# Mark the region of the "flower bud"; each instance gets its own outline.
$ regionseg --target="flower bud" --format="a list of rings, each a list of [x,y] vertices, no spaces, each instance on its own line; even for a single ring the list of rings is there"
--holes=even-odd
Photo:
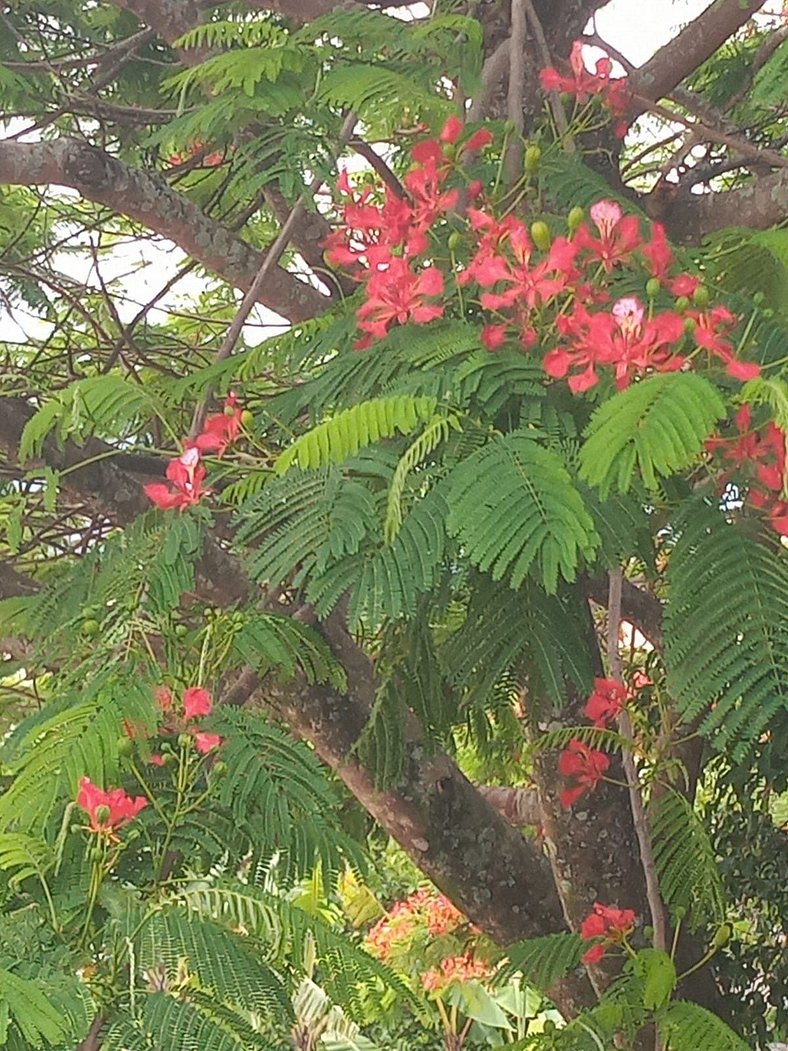
[[[648,925],[643,928],[643,933],[644,937],[648,940],[652,939],[654,935],[654,927]]]
[[[235,410],[232,405],[226,405],[223,410],[223,414],[227,417],[232,418],[235,414]]]
[[[98,621],[94,618],[88,618],[81,623],[81,633],[87,637],[94,637],[98,635],[100,631],[100,626]]]
[[[531,145],[526,150],[524,156],[524,165],[526,172],[531,173],[535,172],[539,166],[542,152],[539,146],[535,145]]]
[[[89,858],[92,862],[96,863],[101,862],[104,858],[104,852],[101,846],[93,846],[89,852]]]
[[[556,1025],[554,1021],[550,1019],[546,1019],[543,1023],[542,1028],[542,1032],[546,1034],[553,1034],[556,1030]]]
[[[645,287],[647,296],[650,299],[654,299],[658,295],[661,288],[661,283],[659,279],[655,277],[651,277],[647,282]]]
[[[567,216],[567,225],[570,234],[573,234],[578,228],[583,221],[585,213],[583,208],[579,206],[574,206],[569,212]]]
[[[708,289],[704,285],[699,285],[693,293],[692,298],[693,304],[702,309],[709,305],[710,298],[710,294]]]
[[[545,251],[550,248],[551,238],[550,231],[548,225],[543,221],[536,221],[531,224],[530,231],[533,241],[537,248]]]
[[[453,254],[461,245],[463,240],[462,235],[459,231],[455,230],[449,234],[448,241],[448,247]]]
[[[187,733],[182,733],[178,735],[177,741],[178,745],[182,748],[186,748],[190,746],[193,740],[191,735]]]
[[[187,625],[181,624],[176,625],[174,631],[177,638],[182,638],[186,636],[188,632]]]
[[[752,295],[752,301],[755,306],[760,306],[765,300],[765,295],[762,291],[758,291]]]
[[[219,780],[226,776],[227,770],[227,765],[223,760],[218,760],[213,765],[210,772],[210,776],[215,779]]]
[[[724,947],[730,940],[732,936],[732,929],[730,925],[724,922],[717,930],[714,937],[712,945],[714,950],[718,950]]]
[[[688,317],[684,320],[683,326],[685,334],[692,336],[694,332],[696,327],[696,323],[694,318]]]
[[[125,757],[130,756],[133,752],[133,744],[131,740],[128,736],[123,736],[117,739],[116,748],[117,754],[121,757]]]
[[[685,296],[681,296],[676,299],[675,304],[675,309],[679,312],[683,312],[688,308],[690,304],[690,300]]]
[[[254,415],[250,410],[246,409],[241,414],[241,418],[240,418],[242,427],[246,430],[251,430],[254,422]]]
[[[99,805],[96,810],[96,819],[99,824],[105,824],[109,819],[111,815],[111,812],[109,807],[105,805]]]

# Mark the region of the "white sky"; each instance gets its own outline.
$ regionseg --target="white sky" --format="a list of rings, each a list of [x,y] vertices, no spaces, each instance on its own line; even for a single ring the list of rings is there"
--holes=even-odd
[[[640,65],[675,35],[676,30],[709,6],[712,0],[612,0],[596,14],[596,28],[600,36],[636,65]],[[175,274],[186,258],[177,246],[161,239],[157,244],[142,242],[136,246],[125,246],[117,251],[117,258],[103,258],[101,272],[106,283],[118,278],[112,286],[120,319],[127,321]],[[200,279],[190,275],[161,301],[162,309],[155,309],[148,315],[153,323],[161,323],[165,318],[167,309],[182,309],[201,287]],[[16,307],[12,318],[0,312],[0,318],[9,329],[3,334],[7,339],[23,341],[28,334],[40,337],[46,334],[48,326]],[[253,344],[287,326],[274,314],[261,308],[255,310],[244,332],[245,340]],[[68,254],[57,261],[63,272],[79,280],[89,278],[91,262]],[[765,10],[781,10],[780,0],[772,0]],[[422,6],[414,4],[414,14]]]

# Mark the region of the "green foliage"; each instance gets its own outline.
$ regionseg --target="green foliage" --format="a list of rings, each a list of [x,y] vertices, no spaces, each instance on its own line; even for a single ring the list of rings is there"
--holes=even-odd
[[[700,453],[716,422],[725,415],[725,406],[719,394],[705,378],[691,373],[681,374],[668,373],[653,376],[618,393],[597,409],[586,431],[586,438],[580,453],[580,478],[599,488],[602,497],[606,498],[612,488],[625,493],[632,487],[636,466],[645,485],[651,489],[657,488],[657,475],[670,475],[692,464]]]
[[[491,440],[453,471],[448,496],[450,511],[448,526],[452,533],[460,537],[472,562],[497,580],[508,574],[512,588],[518,588],[534,565],[548,594],[557,590],[559,574],[568,582],[574,579],[582,555],[590,558],[598,542],[591,520],[563,462],[557,454],[540,446],[531,433],[522,431]]]
[[[342,463],[359,451],[362,447],[399,433],[406,434],[412,432],[419,422],[428,422],[435,413],[436,404],[433,398],[398,396],[364,402],[340,412],[297,439],[277,460],[274,466],[275,471],[281,474],[294,465],[304,468],[320,467],[332,463]]]
[[[740,761],[777,716],[783,716],[788,708],[788,576],[785,563],[776,553],[770,537],[754,534],[742,523],[732,523],[717,507],[701,506],[689,511],[680,523],[680,535],[671,554],[667,577],[670,597],[665,616],[666,647],[665,658],[670,692],[687,720],[699,719],[699,731],[710,739],[718,749],[726,749]]]
[[[61,1014],[33,982],[21,978],[9,970],[0,968],[0,1038],[4,1044],[8,1039],[9,1019],[18,1030],[27,1047],[36,1048],[59,1044],[67,1032],[67,1025]]]
[[[697,1004],[680,1001],[675,1001],[662,1008],[657,1017],[659,1030],[666,1044],[666,1051],[745,1051],[747,1045],[718,1017]]]
[[[721,922],[725,914],[725,903],[721,879],[708,833],[692,806],[681,794],[671,788],[664,788],[656,800],[651,811],[651,829],[654,855],[662,898],[674,914],[689,914],[692,926],[712,922]]]
[[[566,933],[535,938],[520,942],[508,948],[506,952],[508,962],[499,975],[500,981],[507,982],[516,971],[522,973],[526,981],[538,989],[546,991],[579,965],[581,956],[586,947],[579,935]]]

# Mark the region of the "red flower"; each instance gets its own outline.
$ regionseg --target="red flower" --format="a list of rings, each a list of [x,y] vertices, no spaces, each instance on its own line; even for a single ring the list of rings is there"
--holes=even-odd
[[[650,242],[642,245],[641,251],[648,264],[648,269],[652,276],[662,279],[666,276],[673,262],[673,253],[667,241],[665,230],[661,223],[655,222],[652,225],[652,237]]]
[[[372,340],[384,338],[392,322],[403,325],[410,321],[420,325],[443,315],[443,304],[426,304],[426,298],[442,295],[444,283],[441,271],[431,266],[416,274],[404,258],[392,258],[387,269],[373,273],[367,285],[367,299],[357,312],[359,327],[368,337],[358,349],[368,346]]]
[[[507,325],[487,325],[482,329],[481,336],[481,341],[488,350],[495,350],[505,342],[507,333]]]
[[[595,678],[593,691],[589,697],[584,709],[586,716],[592,721],[594,726],[601,728],[614,721],[625,705],[631,695],[624,685],[614,680],[602,678]]]
[[[210,715],[212,708],[212,701],[209,692],[203,688],[197,687],[191,687],[184,692],[182,700],[184,718],[187,722],[198,717]]]
[[[590,97],[598,95],[614,114],[623,115],[629,107],[630,99],[626,78],[611,79],[612,63],[608,57],[599,58],[593,74],[586,70],[582,56],[582,42],[574,41],[570,57],[571,76],[562,76],[556,69],[549,67],[540,71],[540,81],[544,90],[565,92],[574,95],[581,105]]]
[[[144,486],[144,492],[160,510],[176,509],[181,510],[188,506],[197,504],[208,491],[201,487],[206,474],[205,468],[200,464],[200,451],[193,446],[188,446],[180,457],[169,462],[165,473],[168,480],[172,483],[172,487],[162,483],[152,483]]]
[[[221,457],[229,444],[235,440],[241,429],[241,420],[243,411],[237,404],[237,396],[231,392],[226,399],[223,413],[213,414],[208,416],[201,432],[194,440],[192,444],[200,453],[215,452]]]
[[[617,263],[627,260],[642,243],[637,216],[623,216],[620,206],[615,202],[608,200],[602,200],[591,206],[589,213],[599,232],[599,237],[595,238],[584,223],[580,226],[575,236],[575,241],[579,247],[584,249],[600,260],[606,272],[611,272]]]
[[[195,748],[199,754],[204,755],[217,748],[221,745],[223,739],[219,735],[203,732],[196,732],[194,735]]]
[[[105,791],[92,784],[89,778],[83,776],[79,783],[79,790],[76,801],[77,805],[86,812],[90,820],[91,831],[101,834],[108,833],[113,835],[116,829],[130,822],[147,804],[147,800],[142,795],[132,799],[120,788]]]
[[[635,914],[633,910],[612,908],[596,903],[593,911],[581,924],[580,933],[582,940],[590,940],[596,938],[604,938],[606,942],[591,947],[582,957],[583,963],[596,963],[603,957],[608,945],[619,943],[631,932],[635,924]]]
[[[173,698],[171,690],[166,686],[159,686],[154,691],[154,696],[162,713],[166,714],[172,711],[173,704]]]
[[[559,756],[558,769],[562,775],[573,780],[576,784],[561,791],[559,796],[561,804],[564,808],[569,808],[585,793],[593,791],[598,783],[604,776],[610,764],[609,757],[602,752],[590,747],[576,737],[570,741],[565,751]]]
[[[742,362],[735,357],[732,346],[725,338],[735,326],[738,320],[725,306],[718,306],[702,312],[694,311],[689,315],[695,319],[694,339],[697,346],[705,349],[721,358],[726,363],[726,372],[732,377],[742,381],[753,379],[760,374],[760,366],[755,363]]]

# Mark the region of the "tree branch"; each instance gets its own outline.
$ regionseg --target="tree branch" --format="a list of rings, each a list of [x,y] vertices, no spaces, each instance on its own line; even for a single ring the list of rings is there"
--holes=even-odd
[[[233,285],[247,292],[262,264],[264,255],[240,239],[225,225],[209,217],[197,206],[173,190],[159,177],[130,167],[104,152],[75,139],[61,138],[56,141],[33,143],[0,142],[0,183],[23,185],[58,185],[71,187],[87,199],[103,205],[140,223],[156,233],[173,241],[197,261]],[[277,266],[268,275],[259,299],[263,305],[292,321],[302,321],[321,313],[330,301],[313,287]]]
[[[764,4],[766,0],[716,0],[699,16],[691,22],[676,36],[630,76],[630,87],[633,93],[655,101],[665,97],[699,66],[719,49],[725,41],[751,18]],[[642,100],[637,103],[633,117],[644,111],[648,108]]]
[[[788,212],[788,169],[784,168],[772,174],[753,179],[740,188],[721,193],[689,194],[678,198],[669,205],[663,220],[672,239],[680,243],[697,243],[710,233],[732,226],[744,226],[759,230],[766,229],[782,222]]]

